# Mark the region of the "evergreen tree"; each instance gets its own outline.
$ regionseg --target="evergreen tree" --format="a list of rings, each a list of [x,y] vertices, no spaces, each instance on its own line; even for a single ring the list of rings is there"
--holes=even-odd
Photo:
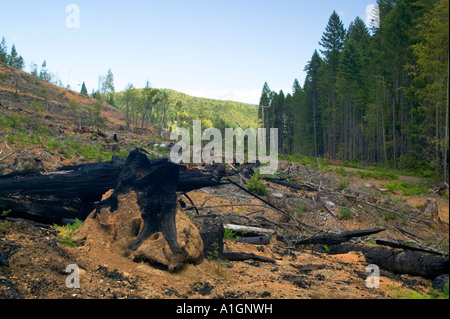
[[[264,127],[268,127],[268,121],[267,123],[268,113],[266,112],[270,111],[266,108],[262,108],[265,107],[270,106],[271,100],[271,91],[269,87],[267,82],[265,82],[262,91],[259,104],[260,107],[258,111],[258,116],[260,120],[261,118],[262,126]]]
[[[11,49],[11,51],[8,57],[7,58],[7,64],[11,66],[19,69],[22,70],[24,66],[24,62],[23,58],[19,55],[18,54],[16,50],[14,43]]]
[[[415,93],[420,102],[417,112],[417,118],[421,120],[415,124],[418,129],[420,145],[425,145],[424,149],[430,160],[434,162],[436,177],[436,181],[440,180],[442,175],[444,181],[448,182],[448,149],[449,145],[448,132],[448,119],[449,57],[449,18],[449,2],[445,0],[438,0],[431,10],[424,15],[415,29],[418,42],[412,46],[417,62],[413,68],[417,89]]]
[[[325,68],[322,71],[321,84],[322,88],[328,96],[321,100],[327,105],[323,106],[328,110],[322,114],[324,114],[326,123],[323,123],[324,127],[327,127],[328,142],[326,152],[333,158],[337,156],[338,133],[339,124],[338,117],[336,83],[340,55],[344,45],[345,36],[346,32],[338,14],[333,10],[320,43],[319,44],[324,48],[321,51],[325,58],[325,62],[321,68]]]
[[[86,96],[88,95],[88,92],[84,81],[82,84],[82,85],[80,93]]]
[[[8,55],[7,51],[7,47],[5,38],[3,37],[1,42],[0,43],[0,64],[6,64],[7,62]]]
[[[51,83],[52,79],[52,75],[47,71],[46,65],[46,61],[44,60],[42,64],[41,69],[39,74],[39,78],[40,78],[45,81]]]
[[[304,86],[306,105],[311,110],[312,116],[309,123],[312,124],[312,144],[314,145],[314,149],[311,153],[316,157],[324,153],[323,140],[323,135],[321,121],[322,115],[321,117],[320,102],[319,79],[319,70],[323,62],[316,49],[315,50],[310,61],[307,64],[303,70],[307,73]],[[305,125],[306,123],[301,122],[300,125]],[[306,122],[309,119],[305,119]]]

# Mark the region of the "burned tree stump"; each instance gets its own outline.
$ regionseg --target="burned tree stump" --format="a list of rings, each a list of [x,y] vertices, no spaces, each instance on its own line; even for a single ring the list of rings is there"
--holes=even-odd
[[[109,162],[62,167],[58,172],[47,174],[35,171],[18,172],[0,177],[0,209],[11,209],[15,217],[20,217],[50,223],[56,223],[77,218],[86,221],[74,235],[73,240],[79,243],[88,243],[93,246],[103,242],[122,256],[128,256],[135,260],[144,260],[164,266],[172,270],[187,262],[195,262],[203,258],[203,242],[197,229],[177,205],[177,191],[186,191],[219,184],[224,172],[217,166],[204,167],[200,170],[187,168],[170,162],[166,159],[149,160],[144,154],[135,149],[128,157],[115,157]]]
[[[120,184],[124,184],[123,178],[133,179],[135,177],[123,175],[130,159],[138,156],[143,159],[138,163],[148,170],[152,167],[156,170],[176,170],[178,175],[175,190],[185,192],[204,187],[218,185],[224,175],[224,169],[217,166],[209,166],[191,170],[182,165],[170,163],[165,158],[148,160],[145,155],[136,150],[130,153],[129,157],[122,157],[114,156],[110,162],[92,163],[73,166],[63,166],[53,173],[45,173],[38,171],[28,171],[16,172],[0,177],[0,209],[7,210],[11,209],[15,217],[28,219],[45,223],[63,223],[77,219],[84,220],[92,211],[108,190],[114,189]],[[149,188],[153,180],[146,179],[141,179],[140,183],[148,183]],[[136,166],[134,173],[139,177],[141,170]],[[177,177],[170,175],[172,179]]]

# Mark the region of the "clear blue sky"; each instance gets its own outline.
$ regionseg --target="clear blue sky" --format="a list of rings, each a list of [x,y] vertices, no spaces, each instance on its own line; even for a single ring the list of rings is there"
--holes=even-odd
[[[148,78],[153,88],[168,88],[194,95],[212,98],[234,100],[257,104],[265,80],[272,90],[290,92],[295,77],[303,84],[305,74],[303,69],[315,50],[320,48],[319,43],[333,9],[339,14],[346,28],[357,15],[365,19],[367,6],[376,0],[318,0],[314,1],[296,0],[183,0],[147,1],[129,0],[125,1],[87,0],[22,0],[14,1],[0,0],[0,37],[5,36],[9,50],[13,43],[25,61],[26,71],[30,70],[31,61],[40,66],[45,59],[48,70],[57,75],[64,85],[70,84],[72,89],[79,91],[81,84],[84,80],[89,92],[97,88],[99,75],[105,75],[110,67],[114,75],[116,92],[123,90],[129,82],[136,87],[143,87]],[[68,15],[65,7],[70,4],[76,4],[80,11],[80,28],[67,28],[66,21]]]

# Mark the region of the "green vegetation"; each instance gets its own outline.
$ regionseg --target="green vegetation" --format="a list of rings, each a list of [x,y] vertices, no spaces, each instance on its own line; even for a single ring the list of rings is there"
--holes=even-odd
[[[136,140],[132,140],[129,145],[119,150],[113,150],[107,147],[106,143],[89,139],[88,138],[72,136],[65,133],[59,133],[47,126],[40,124],[39,118],[17,114],[0,116],[0,126],[3,130],[12,132],[14,134],[7,134],[5,141],[10,145],[20,148],[24,148],[28,146],[35,146],[42,147],[53,153],[58,153],[65,157],[70,159],[76,154],[88,160],[95,161],[107,161],[111,160],[112,155],[123,156],[127,156],[134,147],[147,147],[140,141]],[[156,155],[147,155],[151,158],[156,157]],[[93,137],[97,133],[93,132]]]
[[[308,165],[315,169],[323,171],[331,169],[330,168],[330,167],[326,162],[324,158],[294,154],[280,154],[280,159],[295,163],[306,165]]]
[[[352,217],[352,212],[350,208],[341,208],[340,210],[339,208],[339,213],[344,217],[342,218],[349,219]]]
[[[4,233],[10,226],[11,225],[7,222],[5,222],[0,224],[0,233]],[[8,216],[11,212],[12,210],[10,209],[8,210],[3,210],[2,214],[0,216],[4,217]]]
[[[55,224],[54,226],[55,230],[59,233],[57,235],[59,239],[63,244],[68,246],[71,247],[75,247],[76,243],[73,242],[71,237],[71,233],[79,228],[83,223],[81,220],[77,219],[76,220],[73,224],[68,224],[60,226]]]
[[[308,208],[303,205],[300,203],[299,203],[296,208],[297,215],[298,217],[302,217],[304,214],[304,213],[308,211]]]
[[[126,116],[127,126],[134,129],[146,129],[151,125],[170,130],[177,127],[192,128],[192,120],[201,120],[203,129],[210,127],[214,127],[220,129],[240,127],[244,129],[250,127],[257,128],[257,116],[258,110],[251,106],[243,103],[210,99],[195,97],[169,89],[161,89],[151,88],[147,81],[146,87],[141,89],[136,89],[133,84],[129,84],[123,92],[114,93],[114,100],[117,107],[125,112]]]
[[[391,286],[390,289],[395,292],[398,298],[401,299],[449,299],[449,283],[447,283],[444,287],[443,291],[441,292],[437,290],[432,287],[429,288],[429,292],[428,293],[424,293],[419,291],[414,291],[409,289],[403,290],[399,290],[398,288]]]
[[[349,183],[344,180],[346,179],[341,179],[338,184],[338,185],[337,189],[341,191],[344,190],[349,187]]]
[[[226,227],[224,229],[224,239],[232,240],[236,240],[240,238],[241,237],[237,235],[237,233]]]
[[[255,172],[251,177],[249,182],[246,185],[247,189],[252,192],[253,192],[258,195],[262,196],[266,196],[268,193],[268,191],[265,185],[263,184],[262,179],[259,173]]]
[[[24,61],[22,57],[18,53],[14,44],[12,46],[11,50],[9,54],[7,52],[7,46],[5,38],[3,37],[1,42],[0,43],[0,64],[6,64],[13,67],[20,69],[24,69]]]
[[[399,181],[395,182],[391,182],[384,185],[383,186],[391,192],[400,191],[402,191],[405,196],[426,195],[428,194],[428,189],[424,186],[420,184],[403,181]]]
[[[217,274],[219,275],[221,274],[220,271],[224,266],[225,260],[220,259],[219,250],[219,244],[215,242],[212,245],[214,250],[212,251],[208,251],[207,254],[206,258],[210,261],[214,262],[216,264],[217,268]]]
[[[447,0],[416,1],[412,0],[378,1],[380,15],[373,17],[378,27],[370,30],[359,17],[352,21],[347,30],[336,12],[331,15],[319,43],[321,49],[315,50],[305,68],[306,76],[303,86],[295,79],[292,93],[272,91],[266,81],[261,94],[260,105],[270,106],[264,113],[264,127],[278,128],[280,150],[287,155],[286,159],[295,161],[295,157],[309,156],[343,160],[346,167],[364,169],[362,162],[391,169],[394,173],[378,171],[370,172],[359,172],[362,178],[397,179],[397,170],[405,170],[441,181],[449,182],[448,103],[448,84],[449,4]],[[339,171],[344,176],[349,172]]]

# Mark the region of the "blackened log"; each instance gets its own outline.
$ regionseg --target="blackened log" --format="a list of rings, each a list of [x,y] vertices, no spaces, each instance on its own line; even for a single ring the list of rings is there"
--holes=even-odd
[[[418,251],[424,252],[441,256],[445,253],[428,249],[419,248],[415,247],[405,244],[397,243],[390,241],[380,239],[376,239],[375,241],[377,245],[390,246],[388,247],[403,249],[405,250]]]
[[[434,278],[442,274],[449,273],[449,258],[436,255],[424,252],[399,249],[380,246],[345,243],[340,245],[329,245],[330,253],[334,254],[347,253],[351,251],[361,251],[365,257],[367,262],[378,266],[381,268],[395,273],[426,277],[427,278]]]
[[[386,229],[376,228],[377,229],[361,230],[357,230],[344,232],[340,234],[329,235],[325,236],[318,236],[304,239],[300,239],[292,242],[293,245],[302,245],[315,244],[330,245],[334,245],[346,242],[353,238],[358,237],[363,237],[378,233],[383,231]]]
[[[255,237],[241,237],[236,240],[241,243],[245,243],[255,245],[269,245],[271,241],[272,236],[259,236]]]
[[[170,163],[164,158],[151,160],[136,150],[130,153],[129,157],[114,156],[110,162],[92,163],[73,166],[63,166],[55,173],[45,173],[38,171],[31,171],[17,172],[0,177],[0,209],[11,210],[14,217],[29,219],[45,223],[64,223],[77,218],[83,221],[94,208],[108,190],[116,188],[120,183],[124,183],[120,174],[126,168],[129,158],[139,155],[142,168],[134,171],[135,176],[127,176],[131,180],[142,177],[151,166],[160,169],[168,164],[178,172],[176,190],[185,192],[203,187],[218,185],[225,172],[223,168],[216,165],[189,170],[184,166]],[[142,180],[141,184],[145,182],[151,184],[153,180]]]
[[[263,262],[276,263],[276,260],[267,257],[261,256],[251,253],[238,252],[224,251],[221,257],[227,259],[225,260],[234,261],[238,261],[253,260]]]

